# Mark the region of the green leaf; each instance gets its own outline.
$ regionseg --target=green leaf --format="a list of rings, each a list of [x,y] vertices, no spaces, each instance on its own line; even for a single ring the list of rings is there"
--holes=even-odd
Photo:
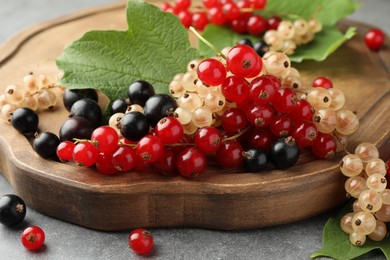
[[[283,16],[287,16],[293,14],[305,19],[308,19],[314,16],[317,19],[326,27],[335,25],[337,21],[348,15],[353,13],[355,10],[361,6],[361,3],[358,3],[351,0],[296,0],[292,1],[282,0],[273,0],[268,2],[264,11],[269,13]]]
[[[96,88],[101,90],[112,100],[124,96],[127,92],[127,88],[133,81],[141,79],[148,81],[154,86],[157,93],[168,93],[168,86],[174,75],[185,70],[189,61],[199,56],[196,49],[191,48],[188,38],[188,33],[176,16],[162,11],[156,6],[137,0],[130,0],[127,5],[127,13],[128,31],[92,31],[87,33],[78,40],[66,47],[63,54],[57,60],[57,67],[65,72],[61,81],[66,87],[75,89],[86,88]]]
[[[308,59],[319,61],[322,61],[339,47],[343,43],[354,35],[355,35],[355,28],[349,28],[345,34],[343,35],[340,31],[333,27],[323,28],[323,30],[317,34],[314,41],[306,45],[300,46],[296,51],[294,55],[290,56],[291,61],[300,62],[303,60]],[[258,41],[260,39],[254,36],[237,34],[229,28],[215,25],[208,25],[201,35],[214,45],[219,50],[227,46],[235,46],[239,40],[243,38],[248,38],[254,41]],[[199,41],[199,50],[201,55],[208,57],[216,55],[208,46],[201,41]]]
[[[349,203],[343,208],[335,218],[330,218],[327,222],[324,227],[323,234],[323,247],[318,251],[311,255],[311,258],[314,258],[322,256],[331,257],[335,259],[353,259],[357,257],[361,256],[373,250],[377,249],[381,250],[387,259],[390,259],[390,237],[388,237],[383,240],[379,242],[372,241],[368,239],[364,245],[360,247],[355,246],[350,243],[349,238],[347,234],[343,232],[340,226],[340,220],[342,216],[349,212],[352,212],[351,203]]]

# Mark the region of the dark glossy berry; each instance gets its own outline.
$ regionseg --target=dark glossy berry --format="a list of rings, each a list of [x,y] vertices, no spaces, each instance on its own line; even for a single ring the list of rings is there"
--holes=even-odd
[[[143,107],[148,99],[154,95],[155,95],[155,92],[153,87],[149,82],[141,80],[140,80],[133,82],[129,87],[128,92],[128,96],[130,100],[131,104],[137,104]]]
[[[237,46],[239,44],[244,44],[249,46],[253,48],[253,44],[251,40],[247,38],[244,38],[242,39],[237,42]]]
[[[265,53],[269,51],[270,49],[269,45],[264,41],[260,41],[255,43],[254,43],[253,47],[257,54],[261,57],[263,57]]]
[[[128,105],[128,102],[127,104],[126,99],[118,99],[114,101],[113,102],[110,107],[110,115],[112,115],[116,113],[125,113],[127,109]]]
[[[38,134],[34,140],[33,143],[33,147],[34,151],[44,158],[52,158],[56,157],[56,152],[57,148],[60,143],[60,141],[58,137],[53,133],[49,132],[43,132],[39,134]]]
[[[94,100],[86,98],[85,98],[75,102],[72,106],[70,110],[70,117],[82,117],[86,119],[92,123],[95,127],[99,125],[102,120],[102,112],[100,107]]]
[[[290,136],[289,137],[285,137],[277,139],[274,143],[272,143],[269,153],[269,159],[274,166],[279,169],[285,169],[289,168],[294,165],[297,161],[299,157],[300,152],[299,147],[295,140],[295,139]]]
[[[158,121],[164,117],[168,116],[173,113],[174,110],[178,107],[175,99],[170,96],[166,94],[156,94],[148,99],[144,107],[144,114],[148,119],[149,122],[152,127],[155,127]]]
[[[73,138],[82,139],[90,139],[91,135],[94,130],[94,128],[92,124],[87,119],[80,117],[74,117],[67,119],[62,125],[59,132],[59,137],[61,141],[74,141]]]
[[[38,116],[34,111],[29,108],[26,108],[22,107],[24,108],[19,108],[15,110],[12,114],[11,121],[11,123],[16,130],[23,134],[32,133],[36,132],[39,123],[39,119]]]
[[[122,136],[129,140],[134,141],[138,141],[143,137],[149,133],[150,125],[148,120],[145,115],[140,112],[129,112],[124,115],[121,120],[119,126]]]
[[[10,194],[9,194],[2,196],[0,199],[0,223],[8,227],[10,227],[16,225],[20,223],[24,220],[26,213],[26,206],[24,202],[21,198],[16,195]]]
[[[245,169],[251,172],[257,172],[266,169],[268,161],[268,159],[265,151],[259,148],[253,148],[243,152],[242,154],[244,161],[244,165]]]
[[[69,111],[75,102],[84,98],[88,98],[98,102],[98,96],[96,90],[92,89],[65,89],[63,97],[63,101],[65,108]]]

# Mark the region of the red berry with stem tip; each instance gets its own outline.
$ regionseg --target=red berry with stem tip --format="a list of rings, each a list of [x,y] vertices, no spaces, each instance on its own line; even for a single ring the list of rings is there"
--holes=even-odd
[[[240,16],[247,18],[251,17],[252,13],[252,11],[250,11],[252,8],[251,3],[249,1],[243,0],[241,0],[237,2],[237,4],[238,8],[242,11],[241,12]],[[243,11],[242,9],[249,10],[247,11]]]
[[[151,233],[148,231],[142,228],[138,228],[138,229],[133,230],[130,234],[128,238],[128,243],[130,248],[136,253],[142,255],[149,253],[152,249],[154,245],[153,237]]]
[[[274,16],[272,17],[270,17],[267,21],[268,26],[268,30],[277,30],[277,29],[279,25],[282,20],[280,17]]]
[[[298,100],[295,93],[293,89],[289,88],[280,88],[276,93],[275,99],[274,100],[272,104],[276,111],[280,112],[281,113],[289,113],[293,111],[296,106]]]
[[[225,97],[227,99],[232,102],[239,103],[245,100],[248,96],[249,92],[249,88],[248,83],[245,79],[246,78],[235,76],[231,76],[226,78],[222,84],[221,89],[222,93]]]
[[[221,25],[225,24],[227,21],[227,19],[222,10],[220,7],[211,7],[208,12],[210,17],[210,20],[212,24]]]
[[[147,135],[141,139],[138,143],[136,147],[136,152],[139,157],[140,158],[145,161],[149,163],[152,163],[158,161],[163,156],[164,148],[163,144],[160,139],[159,137],[151,135]]]
[[[260,148],[266,151],[270,150],[271,145],[275,138],[268,128],[252,128],[248,133],[247,144],[249,148]]]
[[[132,170],[135,167],[137,159],[138,159],[136,153],[135,149],[132,148],[127,146],[119,146],[114,152],[112,158],[112,162],[115,168],[120,171],[124,172]]]
[[[95,165],[99,173],[106,174],[110,175],[115,173],[119,171],[118,170],[115,166],[112,161],[113,157],[113,154],[110,152],[106,152],[108,153],[100,153],[96,162]]]
[[[36,226],[30,226],[23,230],[21,237],[21,240],[22,244],[26,249],[31,250],[36,250],[42,247],[45,241],[45,234],[43,230],[40,227]]]
[[[277,137],[282,137],[290,135],[290,134],[292,127],[292,122],[288,116],[284,114],[280,114],[275,116],[274,116],[271,121],[269,127],[272,133]]]
[[[91,143],[96,147],[99,152],[104,152],[102,153],[110,152],[114,151],[117,147],[118,143],[118,136],[117,131],[113,128],[109,126],[101,126],[96,129],[92,132],[91,139]]]
[[[155,128],[155,132],[156,134],[164,144],[174,144],[180,141],[183,136],[184,132],[183,127],[179,120],[173,117],[163,117],[157,124]]]
[[[197,130],[194,135],[194,140],[197,147],[200,151],[207,154],[208,153],[214,153],[217,151],[221,144],[222,138],[222,136],[220,132],[217,128],[211,126],[207,126]]]
[[[230,133],[234,133],[244,129],[247,126],[248,122],[244,113],[244,112],[237,108],[232,108],[228,110],[221,116],[221,122],[222,128],[226,131]]]
[[[247,29],[248,33],[252,35],[257,36],[266,31],[268,26],[267,22],[262,16],[258,15],[254,15],[250,17],[247,23]]]
[[[204,83],[211,86],[217,86],[222,84],[226,78],[226,69],[224,65],[219,61],[215,59],[210,58],[204,60],[198,65],[197,72],[198,78]]]
[[[251,81],[251,82],[249,86],[249,96],[254,103],[259,104],[267,104],[271,102],[275,99],[276,95],[277,89],[272,79],[266,76],[260,76]]]
[[[314,108],[313,110],[313,108],[309,102],[305,100],[298,100],[295,107],[294,108],[289,114],[290,119],[295,122],[308,121],[312,121]]]
[[[159,174],[164,175],[172,175],[177,174],[177,168],[176,166],[177,156],[172,150],[168,150],[166,149],[165,148],[163,157],[152,165],[153,167]]]
[[[327,159],[332,157],[335,153],[337,148],[337,143],[335,138],[331,135],[318,132],[317,134],[317,138],[316,139],[311,147],[314,155],[319,158],[323,159]]]
[[[312,146],[316,139],[318,134],[316,126],[311,122],[302,122],[300,123],[296,123],[291,132],[292,137],[294,138],[299,146],[300,147],[307,147]]]
[[[265,127],[270,124],[274,115],[274,111],[271,106],[272,105],[266,104],[261,105],[259,104],[252,104],[249,108],[247,113],[247,117],[249,121],[253,126],[260,127]]]
[[[209,20],[207,14],[202,12],[194,12],[192,16],[192,26],[201,31],[206,27],[209,22]]]
[[[237,45],[230,50],[227,55],[226,59],[227,67],[234,75],[244,77],[253,77],[257,75],[261,72],[263,64],[261,59],[254,49],[249,46],[245,45]]]
[[[184,27],[189,28],[191,26],[192,22],[192,13],[186,10],[182,10],[184,11],[180,11],[177,16]]]
[[[240,143],[236,141],[230,140],[226,140],[228,141],[223,142],[220,147],[217,151],[216,155],[218,163],[225,168],[235,168],[241,166],[243,163],[243,157],[242,155],[243,149]]]
[[[376,51],[380,49],[383,45],[385,40],[385,36],[383,32],[379,29],[375,28],[368,31],[365,36],[365,43],[368,48],[373,51]]]
[[[230,21],[230,26],[232,30],[238,33],[242,34],[247,32],[247,25],[248,17],[244,15],[242,15],[238,18]]]
[[[320,87],[328,89],[333,88],[333,84],[331,80],[329,78],[322,76],[323,77],[318,77],[313,81],[312,86],[315,87]]]
[[[69,141],[62,141],[58,146],[56,150],[57,155],[59,159],[63,162],[72,161],[73,159],[73,152],[75,145],[73,142]]]
[[[179,155],[177,159],[176,165],[179,172],[182,176],[189,178],[193,178],[203,174],[206,168],[207,162],[205,155],[198,149],[196,148],[186,148],[186,149],[182,151]]]
[[[91,166],[96,163],[97,160],[99,155],[99,152],[93,144],[88,141],[86,142],[79,142],[75,147],[73,151],[73,161],[77,164],[81,166],[87,166],[87,167]]]

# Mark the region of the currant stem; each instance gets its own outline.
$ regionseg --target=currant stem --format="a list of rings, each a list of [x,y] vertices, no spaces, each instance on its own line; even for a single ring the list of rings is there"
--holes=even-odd
[[[77,144],[83,142],[89,142],[91,141],[87,139],[83,139],[73,138],[74,142],[74,144]]]
[[[330,134],[334,137],[335,137],[336,141],[340,144],[343,150],[346,154],[351,154],[346,148],[343,143],[341,143],[339,136],[338,137],[337,133],[333,132],[335,133]]]
[[[190,26],[189,29],[203,42],[215,52],[218,53],[216,54],[226,60],[226,56],[213,45],[202,36],[198,33],[194,27]]]
[[[222,142],[226,141],[233,140],[239,137],[249,130],[251,126],[249,126],[247,127],[241,131],[234,135],[226,138],[222,140]]]

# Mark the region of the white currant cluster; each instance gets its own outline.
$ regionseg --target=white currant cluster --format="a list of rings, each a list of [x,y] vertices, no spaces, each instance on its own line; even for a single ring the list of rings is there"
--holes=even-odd
[[[46,75],[40,75],[36,76],[31,73],[23,77],[23,83],[20,85],[9,85],[4,89],[4,94],[0,95],[0,100],[1,116],[2,120],[6,122],[10,122],[11,117],[14,110],[20,107],[26,107],[31,109],[35,111],[48,109],[54,107],[57,103],[57,97],[53,90],[54,87],[56,87],[56,81],[50,77]]]
[[[387,181],[386,179],[387,167],[385,162],[379,158],[379,153],[375,145],[368,143],[362,143],[355,148],[355,153],[346,155],[342,160],[340,168],[342,173],[348,178],[345,184],[345,189],[350,196],[356,199],[353,205],[353,213],[348,213],[342,217],[340,225],[343,231],[348,234],[352,244],[359,246],[364,244],[367,237],[375,241],[381,241],[388,235],[386,223],[390,222],[390,189],[387,188]]]

